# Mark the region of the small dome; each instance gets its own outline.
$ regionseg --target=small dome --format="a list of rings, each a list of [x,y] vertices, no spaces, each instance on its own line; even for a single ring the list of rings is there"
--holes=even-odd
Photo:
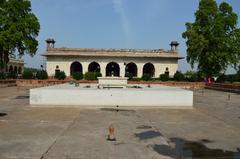
[[[55,40],[53,38],[49,38],[45,41],[48,43],[55,43]]]
[[[178,41],[172,41],[170,45],[173,46],[175,46],[173,45],[177,46],[179,45]]]

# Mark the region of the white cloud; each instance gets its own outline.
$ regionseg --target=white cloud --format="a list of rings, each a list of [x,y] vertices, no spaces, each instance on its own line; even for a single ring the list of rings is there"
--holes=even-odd
[[[128,45],[131,46],[133,43],[133,39],[132,32],[129,20],[126,14],[125,8],[123,4],[123,0],[113,0],[113,4],[115,12],[119,14],[122,26],[123,31]]]

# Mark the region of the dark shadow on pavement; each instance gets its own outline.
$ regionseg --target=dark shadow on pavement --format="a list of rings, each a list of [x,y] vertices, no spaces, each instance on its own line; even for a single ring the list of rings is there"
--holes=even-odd
[[[190,141],[180,138],[171,138],[170,140],[171,144],[176,145],[173,147],[165,145],[153,145],[153,150],[162,155],[171,157],[176,159],[189,158],[196,158],[215,159],[240,159],[240,151],[232,152],[234,151],[227,151],[220,149],[211,149],[205,146],[204,143],[211,142],[210,140],[204,139],[198,142],[194,141]]]
[[[140,133],[136,133],[135,136],[139,138],[141,140],[145,140],[157,137],[162,136],[162,134],[160,132],[151,130],[149,131],[145,131]]]

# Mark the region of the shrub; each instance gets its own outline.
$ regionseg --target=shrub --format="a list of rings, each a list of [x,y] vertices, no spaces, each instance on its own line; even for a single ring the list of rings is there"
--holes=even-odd
[[[23,75],[22,73],[22,78],[25,79],[32,79],[33,77],[33,72],[30,70],[24,70]]]
[[[46,71],[44,70],[39,70],[41,71],[37,71],[36,77],[38,78],[36,79],[42,79],[40,80],[48,79],[48,75]]]
[[[56,71],[55,76],[56,79],[60,80],[64,80],[66,77],[66,75],[64,71]]]
[[[97,77],[102,77],[102,74],[99,72],[95,72],[95,78],[97,81]]]
[[[126,78],[127,76],[129,80],[133,79],[133,74],[129,73],[126,73],[125,76]]]
[[[159,81],[160,80],[159,76],[158,78],[151,78],[151,81]]]
[[[217,79],[216,82],[219,83],[223,83],[227,81],[227,76],[225,74],[221,74]]]
[[[6,79],[6,74],[4,72],[0,72],[0,79]]]
[[[239,82],[240,80],[240,76],[237,74],[232,74],[228,75],[222,74],[217,78],[216,82],[220,83],[229,82],[233,83],[234,82]]]
[[[161,74],[160,76],[160,80],[163,81],[168,81],[169,79],[169,75],[167,74]]]
[[[204,81],[205,75],[206,77],[205,73],[204,73],[200,71],[197,72],[198,80],[200,82]]]
[[[74,78],[72,79],[79,80],[83,79],[83,76],[82,72],[73,72],[72,77]]]
[[[240,72],[237,72],[236,77],[237,75],[237,81],[240,82]]]
[[[186,81],[187,80],[190,82],[200,82],[204,80],[204,76],[205,76],[202,72],[198,71],[199,72],[187,71],[185,74]]]
[[[17,73],[15,72],[10,72],[6,74],[8,79],[16,79],[17,77]]]
[[[86,74],[85,72],[84,78],[87,80],[97,80],[98,77],[102,77],[102,74],[99,72],[87,72]]]
[[[195,82],[200,81],[199,76],[197,72],[189,71],[188,70],[185,74],[185,77],[187,81],[191,82]]]
[[[139,78],[133,77],[135,78],[130,79],[130,81],[141,81],[143,79]]]
[[[150,81],[152,78],[150,74],[143,74],[142,79],[144,81]]]
[[[174,80],[177,81],[184,81],[185,79],[184,75],[179,71],[177,71],[174,75]]]
[[[193,73],[195,74],[192,74],[188,80],[190,82],[196,82],[200,81],[198,77],[197,73]]]
[[[238,82],[238,75],[236,74],[230,74],[232,75],[227,75],[227,81],[232,82],[230,83],[237,82]]]
[[[236,75],[237,73],[238,81],[240,81],[240,67],[239,65],[239,70],[238,68]]]

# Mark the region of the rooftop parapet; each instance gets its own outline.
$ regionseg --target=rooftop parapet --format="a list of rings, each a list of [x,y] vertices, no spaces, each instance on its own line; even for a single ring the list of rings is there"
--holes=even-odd
[[[108,49],[104,48],[69,48],[64,47],[60,48],[49,48],[48,50],[49,52],[66,51],[73,51],[90,52],[130,52],[147,53],[169,53],[173,52],[171,50],[157,49],[122,49],[106,48]]]
[[[47,39],[46,41],[48,45],[47,52],[42,56],[84,56],[113,57],[147,57],[168,58],[172,58],[181,59],[184,57],[179,57],[178,55],[177,46],[180,44],[174,40],[171,44],[171,50],[157,49],[127,49],[101,48],[69,48],[65,47],[59,48],[54,48],[55,39]]]

